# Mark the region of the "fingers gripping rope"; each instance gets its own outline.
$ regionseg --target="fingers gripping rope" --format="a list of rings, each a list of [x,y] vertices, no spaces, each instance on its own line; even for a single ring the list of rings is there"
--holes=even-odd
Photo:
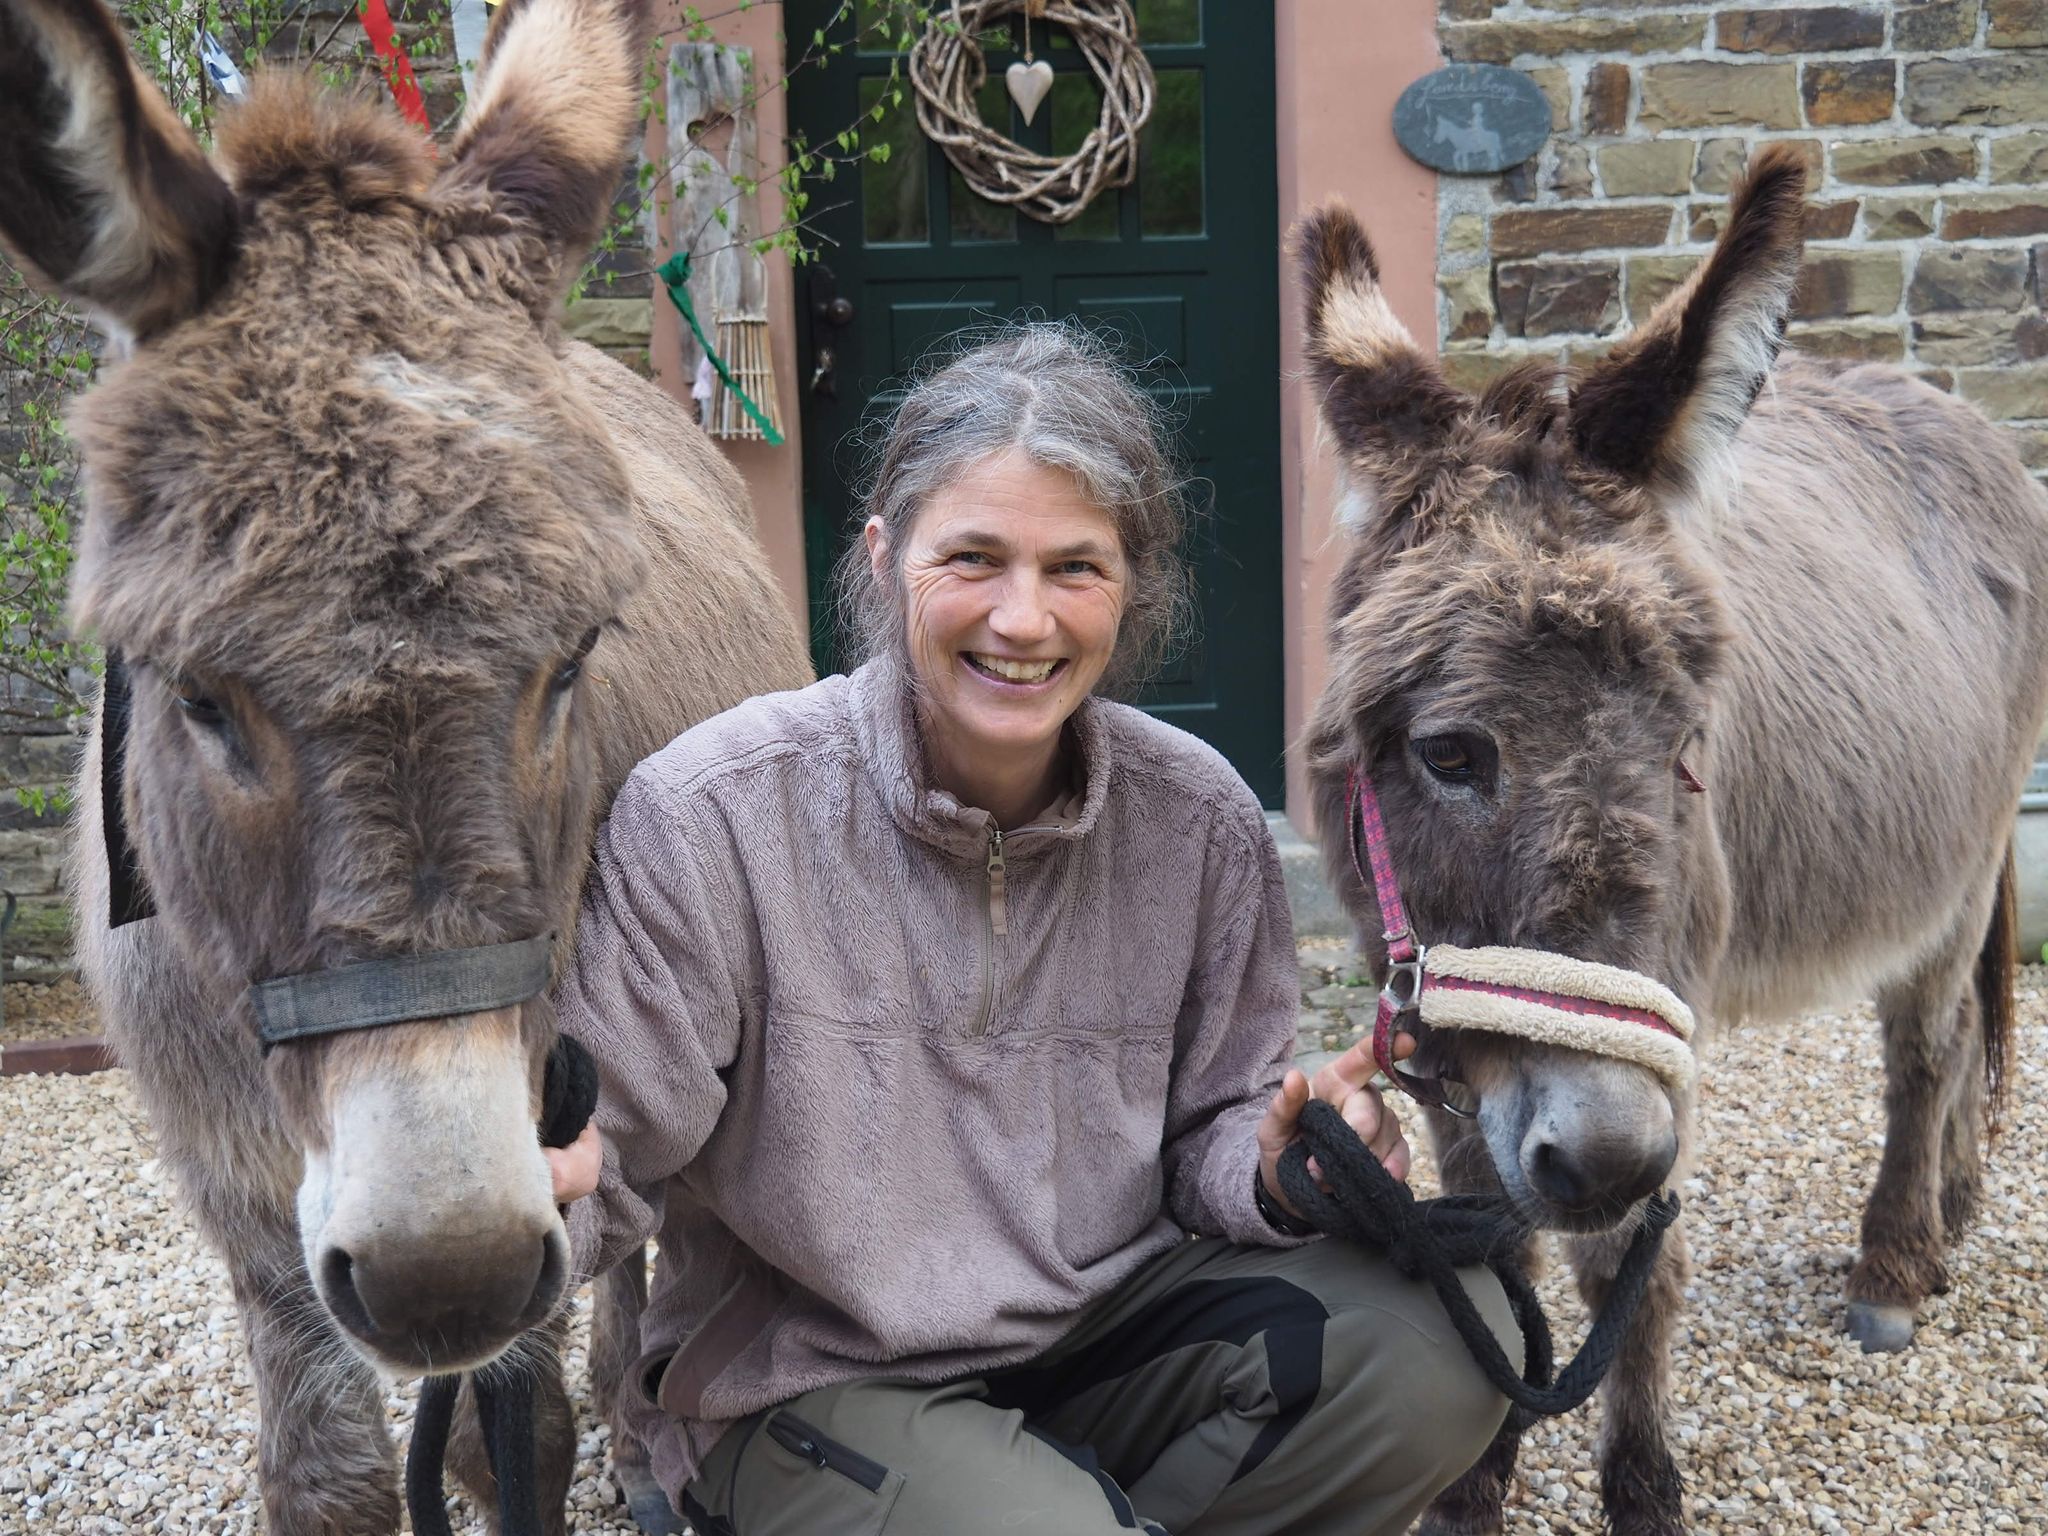
[[[1520,1268],[1519,1253],[1530,1233],[1502,1197],[1454,1196],[1422,1201],[1386,1171],[1334,1107],[1311,1099],[1300,1117],[1301,1136],[1281,1157],[1278,1172],[1285,1197],[1310,1223],[1327,1233],[1384,1253],[1402,1275],[1428,1279],[1473,1358],[1491,1383],[1529,1417],[1561,1415],[1584,1403],[1605,1376],[1642,1299],[1665,1231],[1679,1214],[1679,1201],[1669,1193],[1650,1198],[1601,1310],[1576,1356],[1553,1378],[1553,1340],[1533,1287]],[[1501,1281],[1524,1339],[1525,1362],[1518,1373],[1454,1272],[1458,1267],[1483,1263]],[[1326,1193],[1306,1171],[1313,1155],[1331,1189]]]
[[[542,1528],[536,1502],[533,1465],[534,1405],[532,1376],[523,1368],[499,1372],[490,1369],[470,1374],[489,1464],[498,1486],[500,1536],[538,1536]],[[415,1536],[452,1536],[443,1494],[445,1455],[462,1376],[437,1374],[422,1381],[405,1470],[405,1496]],[[543,1145],[562,1148],[576,1141],[595,1109],[599,1086],[596,1065],[589,1052],[570,1036],[559,1036],[545,1067],[540,1138]]]

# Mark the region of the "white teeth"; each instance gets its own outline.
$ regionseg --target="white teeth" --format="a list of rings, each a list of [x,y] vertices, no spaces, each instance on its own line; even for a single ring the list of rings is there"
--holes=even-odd
[[[971,652],[972,660],[983,669],[1011,681],[1034,683],[1046,680],[1059,664],[1058,659],[1040,662],[1023,662]]]

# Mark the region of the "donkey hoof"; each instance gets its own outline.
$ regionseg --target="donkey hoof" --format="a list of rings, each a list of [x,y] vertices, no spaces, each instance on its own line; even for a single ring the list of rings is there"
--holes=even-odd
[[[1915,1311],[1909,1307],[1852,1301],[1848,1307],[1847,1330],[1861,1345],[1865,1353],[1886,1353],[1902,1351],[1911,1345],[1915,1327]]]
[[[685,1536],[689,1529],[673,1509],[665,1493],[644,1466],[615,1468],[616,1480],[637,1528],[647,1536]]]

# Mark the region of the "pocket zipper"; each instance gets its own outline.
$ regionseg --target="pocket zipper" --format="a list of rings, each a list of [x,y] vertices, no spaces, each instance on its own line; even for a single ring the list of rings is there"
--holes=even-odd
[[[887,1478],[888,1468],[826,1437],[807,1423],[785,1412],[778,1412],[766,1422],[767,1433],[784,1449],[821,1469],[833,1471],[855,1482],[870,1492],[879,1492]]]

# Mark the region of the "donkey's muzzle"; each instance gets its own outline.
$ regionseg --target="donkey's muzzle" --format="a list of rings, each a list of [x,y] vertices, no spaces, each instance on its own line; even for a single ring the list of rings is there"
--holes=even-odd
[[[318,1261],[319,1289],[333,1316],[372,1352],[393,1365],[441,1371],[472,1368],[497,1356],[521,1333],[545,1320],[564,1291],[569,1266],[567,1244],[558,1225],[543,1229],[510,1232],[489,1241],[449,1242],[422,1250],[413,1245],[370,1244],[357,1251],[337,1246],[328,1248]]]
[[[1533,1191],[1554,1210],[1575,1218],[1593,1218],[1599,1226],[1617,1219],[1638,1201],[1661,1188],[1676,1162],[1678,1142],[1675,1130],[1660,1138],[1583,1143],[1532,1135],[1523,1146],[1523,1171]]]

